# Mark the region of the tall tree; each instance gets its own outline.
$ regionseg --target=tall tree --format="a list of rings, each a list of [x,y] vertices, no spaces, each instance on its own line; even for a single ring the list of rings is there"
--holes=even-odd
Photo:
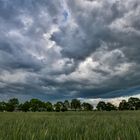
[[[53,106],[51,102],[46,102],[45,105],[46,106],[46,110],[50,112],[51,111],[53,111]]]
[[[38,111],[44,111],[45,109],[45,103],[38,99],[31,99],[30,101],[30,105],[31,111],[35,111],[33,112]]]
[[[140,108],[140,99],[138,98],[130,97],[128,100],[129,109],[132,110],[136,110]]]
[[[106,111],[117,110],[117,107],[112,104],[109,102],[106,104]]]
[[[61,103],[60,102],[56,102],[58,103],[54,104],[54,108],[56,112],[60,112],[61,110]]]
[[[58,101],[55,105],[54,103],[55,111],[59,112],[60,111],[66,111],[67,109],[64,105],[64,103],[60,101]]]
[[[97,107],[96,105],[97,110],[102,111],[106,110],[106,103],[104,101],[100,101],[97,105]]]
[[[125,101],[127,100],[122,100],[119,105],[119,110],[128,110],[129,108],[129,104]]]
[[[11,112],[18,109],[19,102],[17,98],[14,98],[10,99],[6,105],[6,110]]]
[[[64,106],[68,109],[67,110],[70,108],[70,104],[68,100],[65,100],[64,102]]]
[[[6,110],[6,103],[4,102],[0,102],[0,111],[2,112]]]
[[[93,110],[93,106],[91,104],[83,102],[85,103],[82,104],[82,108],[86,111],[92,111]]]
[[[71,108],[75,110],[76,112],[77,109],[81,109],[81,104],[80,100],[76,99],[72,99],[71,104]]]
[[[26,102],[20,105],[20,110],[24,111],[25,112],[29,111],[30,109],[30,102],[26,101]]]

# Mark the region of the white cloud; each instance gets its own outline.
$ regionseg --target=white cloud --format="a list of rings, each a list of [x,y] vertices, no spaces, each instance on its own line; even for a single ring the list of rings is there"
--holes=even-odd
[[[26,83],[26,78],[28,77],[28,73],[22,70],[16,70],[11,72],[7,71],[2,71],[0,77],[0,81],[4,81],[3,82],[8,84],[9,82],[9,84],[14,83]]]
[[[94,98],[89,99],[83,98],[77,98],[81,100],[81,102],[87,102],[93,105],[94,107],[95,109],[97,105],[100,101],[103,101],[107,103],[108,102],[112,103],[113,104],[118,107],[120,102],[123,100],[129,101],[127,100],[131,97],[133,97],[140,98],[140,94],[136,95],[128,96],[126,96],[114,98],[98,98],[94,99]]]

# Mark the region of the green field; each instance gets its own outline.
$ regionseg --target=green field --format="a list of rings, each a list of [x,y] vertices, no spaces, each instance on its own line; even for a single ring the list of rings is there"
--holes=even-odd
[[[0,140],[140,140],[140,112],[138,111],[132,111],[128,112],[122,111],[124,112],[115,111],[117,112],[76,112],[42,113],[6,113],[0,113]]]

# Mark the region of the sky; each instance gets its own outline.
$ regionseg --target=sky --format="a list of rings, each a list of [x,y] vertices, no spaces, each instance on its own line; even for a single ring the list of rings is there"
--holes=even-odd
[[[15,97],[19,98],[21,100],[27,100],[31,98],[38,98],[42,100],[48,100],[52,101],[76,98],[88,101],[103,99],[103,100],[122,99],[123,97],[136,96],[140,97],[140,0],[0,0],[0,100],[4,100]]]

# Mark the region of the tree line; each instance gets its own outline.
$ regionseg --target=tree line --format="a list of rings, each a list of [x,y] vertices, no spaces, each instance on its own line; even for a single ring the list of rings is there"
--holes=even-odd
[[[23,103],[19,103],[19,101],[17,98],[13,98],[9,100],[6,102],[0,102],[0,110],[1,112],[8,111],[8,112],[19,111],[27,112],[30,111],[34,112],[39,111],[39,112],[46,111],[50,112],[54,111],[58,112],[63,111],[61,112],[68,111],[94,111],[92,110],[104,111],[121,110],[140,110],[140,99],[138,98],[131,97],[127,100],[129,101],[123,100],[120,102],[118,107],[109,102],[107,102],[101,101],[97,104],[96,109],[90,104],[86,102],[81,103],[81,101],[77,99],[72,99],[71,101],[65,100],[64,102],[60,101],[56,102],[58,103],[53,104],[50,102],[44,102],[38,99],[32,99]]]
[[[129,101],[123,100],[120,102],[118,107],[108,102],[109,103],[106,103],[102,101],[99,102],[96,107],[98,109],[96,110],[104,111],[119,110],[140,110],[140,99],[138,98],[131,97],[127,100]]]
[[[58,112],[62,111],[62,112],[70,110],[74,110],[75,111],[80,110],[91,111],[93,110],[93,106],[91,104],[87,103],[81,103],[80,100],[76,99],[72,99],[71,101],[65,100],[64,102],[60,101],[56,102],[58,103],[53,104],[50,102],[44,102],[38,99],[32,99],[29,101],[27,101],[23,103],[19,103],[19,100],[17,98],[13,98],[11,99],[7,102],[0,102],[0,110],[1,112],[6,111],[10,112],[17,111],[22,111],[26,112],[30,111],[34,112],[39,111],[39,112],[46,111],[50,111],[48,112],[54,111]]]

